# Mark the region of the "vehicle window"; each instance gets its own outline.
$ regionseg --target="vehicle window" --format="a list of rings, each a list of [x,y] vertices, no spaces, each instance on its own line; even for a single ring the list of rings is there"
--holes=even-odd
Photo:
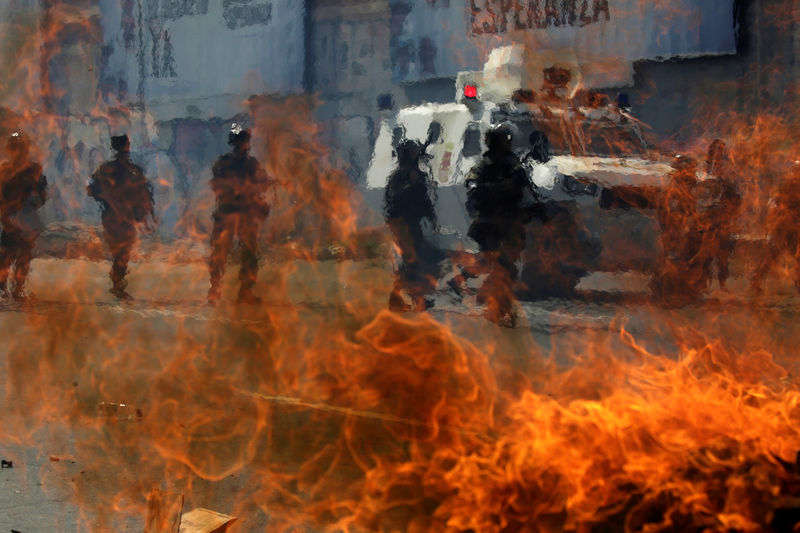
[[[481,135],[479,125],[475,124],[468,125],[464,135],[464,140],[462,154],[465,157],[472,157],[481,154],[481,144],[480,139]]]
[[[439,122],[434,120],[431,123],[428,129],[427,138],[427,144],[434,144],[439,142],[442,136],[442,126]]]

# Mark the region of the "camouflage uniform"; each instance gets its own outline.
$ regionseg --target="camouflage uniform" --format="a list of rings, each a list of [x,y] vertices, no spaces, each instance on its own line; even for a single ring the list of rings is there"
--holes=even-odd
[[[24,298],[23,287],[28,273],[35,241],[43,228],[36,212],[47,200],[47,181],[40,164],[27,160],[28,151],[27,142],[17,134],[8,142],[8,151],[16,156],[10,161],[4,161],[0,167],[0,191],[2,195],[2,202],[0,206],[0,222],[2,222],[2,235],[0,235],[0,291],[5,292],[7,288],[7,281],[13,265],[14,288],[11,295],[16,299]]]
[[[764,278],[781,254],[786,253],[795,263],[794,281],[796,289],[800,292],[800,177],[799,173],[786,179],[779,185],[773,200],[773,206],[767,218],[767,228],[769,236],[769,245],[765,256],[757,267],[751,280],[752,288],[760,292]]]
[[[211,187],[216,197],[216,206],[213,216],[213,225],[211,237],[211,252],[209,264],[211,287],[208,294],[209,303],[215,303],[220,295],[220,285],[225,269],[227,258],[233,247],[234,237],[238,237],[242,251],[241,256],[239,300],[254,303],[259,300],[253,294],[252,289],[256,282],[258,269],[257,240],[259,225],[269,215],[269,206],[264,197],[272,183],[256,159],[248,155],[250,133],[247,129],[229,135],[229,143],[234,146],[234,150],[219,157],[212,167]]]
[[[136,242],[138,225],[146,222],[148,216],[154,219],[154,200],[151,186],[145,177],[142,169],[131,161],[126,136],[112,138],[112,146],[117,152],[114,159],[104,163],[91,175],[87,194],[99,202],[102,210],[102,223],[106,242],[112,255],[112,266],[110,274],[112,285],[110,292],[119,298],[130,299],[130,295],[125,291],[127,284],[125,278],[132,250]]]
[[[703,236],[697,210],[698,181],[696,175],[696,163],[684,157],[678,157],[673,164],[675,168],[666,189],[656,204],[657,216],[661,231],[660,239],[661,247],[659,266],[650,286],[654,294],[669,304],[680,305],[697,299],[707,288],[708,284],[702,252]]]
[[[736,174],[728,160],[724,143],[718,139],[710,145],[706,162],[706,173],[714,177],[700,182],[698,197],[698,221],[703,238],[702,251],[702,258],[704,274],[709,281],[711,277],[713,264],[717,265],[717,277],[721,288],[725,289],[725,284],[729,276],[729,262],[734,250],[738,216],[741,210],[742,198],[736,184]]]

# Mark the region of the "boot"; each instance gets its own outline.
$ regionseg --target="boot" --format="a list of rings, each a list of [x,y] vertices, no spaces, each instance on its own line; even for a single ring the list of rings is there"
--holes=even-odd
[[[248,304],[258,304],[262,303],[262,299],[256,296],[253,292],[251,288],[246,288],[242,287],[239,291],[237,298],[237,303]]]
[[[133,297],[125,290],[127,283],[123,280],[112,280],[112,288],[108,291],[119,300],[123,302],[129,302],[133,300]]]
[[[34,298],[32,294],[26,292],[21,288],[16,288],[11,292],[11,296],[13,300],[18,302],[33,301]]]
[[[221,291],[218,285],[212,284],[209,290],[207,296],[207,301],[208,305],[212,306],[216,306],[219,301],[221,295]]]
[[[131,302],[134,298],[128,293],[123,289],[119,289],[113,288],[108,291],[113,295],[119,300],[123,302]]]

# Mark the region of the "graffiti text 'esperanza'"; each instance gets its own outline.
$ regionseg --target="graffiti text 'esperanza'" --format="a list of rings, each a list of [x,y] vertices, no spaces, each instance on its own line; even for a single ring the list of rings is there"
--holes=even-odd
[[[470,21],[472,34],[495,34],[509,31],[568,26],[580,27],[601,21],[611,20],[609,0],[471,0],[471,12]]]

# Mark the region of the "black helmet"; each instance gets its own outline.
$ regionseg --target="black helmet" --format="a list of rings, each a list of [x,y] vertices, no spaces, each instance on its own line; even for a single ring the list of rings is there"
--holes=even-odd
[[[398,161],[401,164],[407,163],[408,164],[415,162],[422,156],[424,151],[423,146],[420,142],[406,139],[400,142],[396,149]]]
[[[250,141],[251,135],[251,131],[242,125],[238,123],[232,123],[230,131],[228,135],[228,144],[234,146],[238,146],[242,144]]]
[[[130,148],[130,144],[128,136],[125,134],[117,136],[112,136],[110,140],[112,149],[117,152],[127,152]]]
[[[485,142],[489,151],[510,151],[513,134],[511,127],[506,124],[500,124],[488,130],[485,135]]]
[[[6,144],[6,150],[15,152],[29,148],[29,141],[25,135],[18,131],[14,131],[8,138]]]

